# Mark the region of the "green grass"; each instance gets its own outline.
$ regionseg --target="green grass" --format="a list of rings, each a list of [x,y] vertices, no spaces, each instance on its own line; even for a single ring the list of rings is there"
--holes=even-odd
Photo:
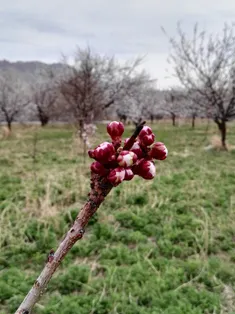
[[[153,128],[158,140],[165,142],[169,150],[169,157],[165,161],[157,163],[157,177],[152,181],[145,181],[137,177],[130,182],[125,182],[113,190],[88,225],[84,238],[73,247],[52,279],[45,293],[35,308],[34,313],[39,314],[183,314],[235,313],[235,152],[203,151],[210,137],[216,130],[211,126],[205,139],[206,126],[202,124],[193,131],[187,125],[175,128],[161,124]],[[0,314],[14,313],[20,303],[42,269],[50,249],[55,249],[86,199],[89,188],[89,165],[91,161],[88,157],[84,162],[80,144],[76,139],[72,128],[48,127],[44,129],[28,127],[15,129],[11,138],[0,142]],[[94,144],[107,140],[104,126],[100,126]],[[235,145],[235,127],[230,125],[228,137],[230,143]],[[130,135],[131,127],[127,127],[126,136]],[[37,134],[36,151],[34,146],[35,134]]]

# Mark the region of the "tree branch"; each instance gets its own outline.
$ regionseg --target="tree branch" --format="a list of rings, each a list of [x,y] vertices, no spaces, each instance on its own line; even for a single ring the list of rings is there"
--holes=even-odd
[[[51,250],[48,256],[46,264],[44,268],[25,298],[15,313],[16,314],[30,314],[34,306],[37,302],[47,286],[52,276],[61,263],[64,258],[76,242],[82,238],[85,231],[85,228],[89,221],[111,190],[113,186],[108,182],[107,178],[101,177],[97,174],[91,173],[91,190],[89,194],[89,198],[77,216],[73,224],[73,225],[67,233],[64,238],[55,252]],[[127,144],[133,141],[134,142],[136,138],[139,134],[142,129],[145,121],[136,127],[136,129]],[[125,149],[129,149],[126,146]]]
[[[91,182],[91,191],[89,194],[89,199],[83,207],[77,217],[73,225],[67,233],[63,240],[53,255],[49,256],[48,260],[44,268],[20,306],[14,314],[22,314],[31,313],[34,306],[39,299],[41,295],[44,291],[53,274],[59,266],[64,258],[75,243],[82,238],[85,231],[84,229],[87,224],[105,198],[112,188],[112,186],[105,178],[101,178],[97,175],[92,173]]]

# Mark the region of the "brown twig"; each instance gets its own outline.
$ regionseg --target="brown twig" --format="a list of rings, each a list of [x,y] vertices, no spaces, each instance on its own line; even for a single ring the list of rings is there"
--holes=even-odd
[[[91,191],[89,194],[89,199],[83,207],[76,218],[73,225],[67,233],[64,238],[55,252],[51,250],[48,256],[46,264],[44,268],[25,298],[15,313],[16,314],[30,314],[34,306],[41,296],[45,290],[49,281],[56,270],[59,266],[63,259],[75,243],[82,238],[85,231],[85,228],[88,223],[90,219],[98,209],[100,205],[111,190],[113,186],[109,183],[105,177],[101,177],[97,174],[91,173]],[[136,129],[134,133],[130,139],[132,141],[135,140],[141,130],[142,130],[144,123],[141,123]]]
[[[134,143],[136,139],[143,127],[146,122],[147,121],[144,121],[142,122],[138,125],[137,125],[136,129],[133,134],[129,139],[125,145],[124,144],[123,150],[130,150]]]
[[[43,270],[35,282],[33,286],[16,312],[18,314],[23,314],[30,313],[35,304],[38,300],[45,289],[49,281],[59,265],[68,252],[77,241],[82,238],[85,231],[85,227],[91,218],[112,188],[112,185],[104,178],[100,178],[99,176],[92,173],[91,186],[91,191],[89,195],[89,199],[83,207],[77,217],[73,225],[67,233],[65,237],[59,246],[54,254],[50,254],[50,258],[48,258],[47,262]]]

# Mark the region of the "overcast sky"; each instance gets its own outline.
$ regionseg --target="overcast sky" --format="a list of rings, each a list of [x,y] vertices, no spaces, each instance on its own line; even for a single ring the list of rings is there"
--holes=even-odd
[[[88,44],[99,53],[114,55],[123,60],[146,54],[144,66],[153,76],[159,80],[159,87],[165,87],[174,83],[165,70],[168,66],[166,61],[169,49],[167,39],[160,29],[163,25],[169,34],[173,35],[177,21],[181,20],[184,28],[189,31],[196,21],[211,31],[218,31],[225,21],[235,20],[235,0],[229,0],[107,0],[4,0],[0,0],[0,59],[17,60],[39,60],[47,62],[56,62],[60,60],[61,53],[68,55],[72,54],[77,44],[82,47]]]

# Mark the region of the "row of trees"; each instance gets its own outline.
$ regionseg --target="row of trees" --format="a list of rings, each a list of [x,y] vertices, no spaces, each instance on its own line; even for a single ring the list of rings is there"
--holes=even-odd
[[[13,121],[17,121],[17,119],[32,120],[38,119],[43,127],[51,120],[72,121],[77,124],[82,133],[84,124],[88,124],[95,120],[116,115],[125,122],[128,120],[136,124],[143,118],[153,121],[167,116],[171,116],[174,126],[176,117],[191,116],[191,110],[194,115],[194,108],[189,101],[185,101],[183,97],[179,97],[179,91],[173,89],[170,91],[160,91],[155,88],[155,83],[146,72],[137,70],[141,63],[141,59],[137,59],[132,62],[128,62],[121,66],[114,58],[104,57],[94,53],[88,48],[83,50],[79,49],[76,52],[73,64],[70,66],[64,58],[63,63],[64,67],[57,71],[45,69],[39,71],[33,76],[28,83],[23,83],[20,77],[14,72],[6,72],[1,75],[0,86],[0,117],[2,121],[5,121],[10,129]]]
[[[1,73],[0,86],[0,120],[6,121],[10,130],[12,122],[24,116],[32,120],[37,116],[43,126],[47,124],[51,119],[59,119],[63,121],[69,120],[77,123],[81,131],[84,125],[104,116],[104,114],[110,107],[118,104],[128,97],[132,98],[134,94],[150,81],[149,76],[143,71],[138,71],[141,59],[134,60],[123,65],[119,64],[113,57],[101,56],[92,52],[89,48],[77,50],[72,65],[68,63],[64,58],[63,63],[63,70],[57,71],[44,70],[36,73],[36,77],[32,76],[31,81],[23,84],[16,72],[7,72]]]
[[[206,117],[214,120],[221,134],[222,145],[226,149],[226,123],[235,118],[235,48],[234,25],[225,25],[222,33],[217,35],[210,34],[202,31],[195,25],[192,37],[186,35],[178,24],[178,35],[173,38],[169,37],[172,50],[169,59],[173,73],[178,78],[179,86],[166,91],[160,91],[155,88],[155,83],[146,72],[138,70],[142,59],[135,60],[122,65],[113,58],[94,53],[89,49],[77,49],[72,65],[64,59],[62,68],[58,71],[45,71],[41,72],[27,84],[21,82],[17,75],[7,72],[2,75],[0,81],[0,117],[6,121],[9,128],[11,128],[11,123],[23,112],[33,116],[37,115],[42,125],[46,125],[51,118],[76,122],[82,137],[84,126],[98,119],[109,116],[115,112],[122,121],[130,120],[136,124],[143,118],[153,120],[162,118],[167,115],[171,117],[173,125],[176,125],[176,117],[191,117],[194,128],[196,117]]]
[[[143,118],[153,121],[167,116],[172,118],[173,125],[176,125],[176,117],[192,117],[193,121],[202,114],[202,108],[194,105],[191,101],[185,100],[178,90],[171,89],[170,91],[159,91],[154,88],[154,82],[146,73],[142,72],[130,76],[131,73],[124,73],[123,77],[114,71],[114,63],[108,64],[105,68],[106,74],[110,75],[104,82],[101,75],[104,75],[103,71],[94,67],[93,63],[101,66],[100,61],[106,62],[109,60],[95,60],[89,49],[85,51],[79,51],[83,58],[79,67],[73,67],[67,66],[62,73],[54,73],[48,70],[40,71],[32,80],[29,84],[22,82],[16,73],[7,72],[2,75],[0,82],[0,100],[1,120],[6,122],[10,130],[13,121],[20,119],[33,120],[38,119],[44,127],[51,119],[55,120],[59,119],[63,121],[72,121],[81,126],[101,118],[108,117],[116,113],[119,119],[125,122],[130,121],[136,124]],[[139,59],[128,66],[125,70],[133,73],[139,61]],[[123,70],[120,66],[117,71]],[[115,79],[119,76],[119,80]]]

